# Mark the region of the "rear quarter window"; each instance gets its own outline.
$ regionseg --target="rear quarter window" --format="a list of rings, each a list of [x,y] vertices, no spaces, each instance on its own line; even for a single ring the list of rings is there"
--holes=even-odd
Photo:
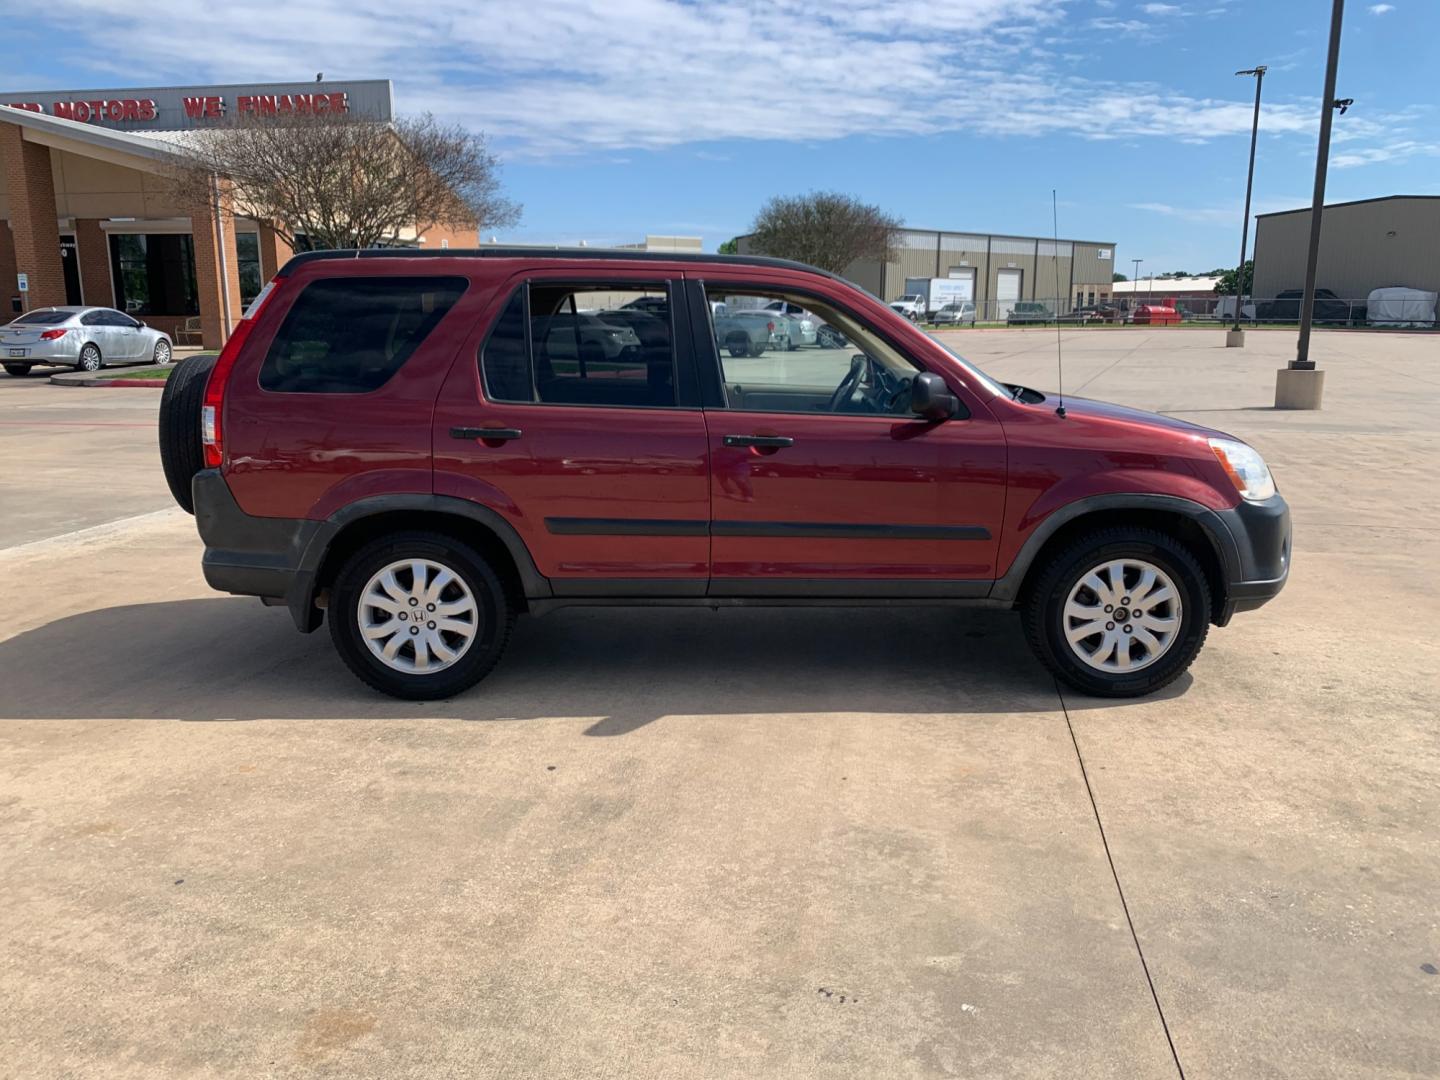
[[[271,392],[356,394],[370,392],[384,385],[405,363],[461,297],[468,283],[464,277],[356,277],[317,279],[306,286],[291,307],[268,350],[259,375],[260,387]]]

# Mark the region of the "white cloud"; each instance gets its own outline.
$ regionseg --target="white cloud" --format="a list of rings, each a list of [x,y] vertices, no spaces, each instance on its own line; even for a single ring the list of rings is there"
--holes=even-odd
[[[1368,10],[1372,15],[1379,16],[1386,14],[1395,10],[1395,6],[1387,3],[1377,3],[1369,6]]]
[[[1171,4],[1154,2],[1144,4],[1141,9],[1145,14],[1153,16],[1159,16],[1178,13],[1182,10],[1179,6]]]
[[[1382,145],[1355,149],[1331,156],[1331,166],[1340,169],[1401,161],[1417,156],[1440,157],[1440,143],[1429,143],[1413,140],[1395,140]]]
[[[1099,64],[1078,75],[1065,58],[1036,54],[1034,42],[1065,26],[1076,0],[955,0],[964,33],[939,34],[928,20],[916,20],[913,0],[584,0],[552,0],[543,11],[508,0],[313,0],[287,6],[284,20],[256,18],[253,5],[196,5],[193,0],[150,0],[138,5],[112,0],[10,0],[13,22],[66,35],[72,65],[89,65],[99,85],[120,80],[112,65],[123,56],[126,82],[144,70],[147,82],[253,82],[324,70],[331,79],[392,76],[401,112],[428,111],[488,132],[505,155],[552,158],[580,154],[603,160],[621,152],[744,139],[811,145],[854,135],[1067,136],[1091,139],[1203,139],[1249,133],[1251,107],[1238,81],[1234,100],[1194,97],[1159,85],[1118,82],[1098,74]],[[1313,133],[1317,122],[1312,105],[1266,104],[1262,126],[1267,133]],[[1142,33],[1154,25],[1127,19],[1082,20],[1078,14],[1069,23],[1119,34]],[[1368,140],[1401,137],[1378,122],[1346,120],[1346,129]],[[175,48],[175,41],[205,41],[205,48]]]

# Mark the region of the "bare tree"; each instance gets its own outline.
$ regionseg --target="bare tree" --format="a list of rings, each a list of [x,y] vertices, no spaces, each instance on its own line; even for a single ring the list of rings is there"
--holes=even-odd
[[[801,261],[835,273],[841,273],[857,259],[887,261],[892,257],[895,235],[902,223],[900,219],[851,196],[835,192],[812,192],[804,195],[772,198],[759,211],[752,227],[750,246],[757,253]]]
[[[360,248],[392,243],[436,227],[477,230],[510,225],[519,220],[520,207],[503,196],[496,162],[482,135],[439,122],[429,115],[386,123],[340,114],[238,119],[191,133],[184,146],[191,163],[177,168],[173,177],[178,196],[191,205],[213,205],[228,198],[235,213],[271,223],[290,244],[299,233],[315,248]]]

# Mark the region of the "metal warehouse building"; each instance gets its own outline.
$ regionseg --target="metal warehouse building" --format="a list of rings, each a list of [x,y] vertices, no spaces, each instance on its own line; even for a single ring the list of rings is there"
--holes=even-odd
[[[970,299],[976,303],[980,319],[1004,319],[1016,301],[1039,301],[1060,314],[1078,306],[1111,300],[1115,259],[1115,243],[1059,240],[1045,238],[906,228],[898,232],[892,261],[856,261],[841,275],[888,302],[905,294],[910,279],[939,277],[970,281]],[[739,238],[739,252],[753,253],[749,236]]]
[[[1343,299],[1363,302],[1373,289],[1397,286],[1440,292],[1440,196],[1392,196],[1328,205],[1324,209],[1316,285]],[[1257,216],[1253,296],[1262,303],[1283,291],[1303,288],[1312,211],[1306,208]]]

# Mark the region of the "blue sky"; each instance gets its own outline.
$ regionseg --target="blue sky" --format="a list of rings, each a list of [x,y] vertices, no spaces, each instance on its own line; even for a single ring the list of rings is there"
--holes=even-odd
[[[399,112],[430,112],[486,132],[503,160],[506,191],[526,206],[522,223],[499,238],[527,242],[632,242],[647,232],[700,234],[708,249],[746,227],[769,195],[835,188],[881,204],[913,226],[1044,235],[1050,231],[1050,188],[1059,188],[1062,236],[1118,243],[1120,267],[1141,256],[1146,270],[1206,270],[1236,259],[1253,84],[1231,72],[1268,63],[1255,198],[1256,212],[1306,205],[1311,189],[1330,0],[948,0],[942,5],[903,0],[556,0],[529,4],[458,0],[306,0],[305,4],[213,6],[189,0],[10,0],[5,89],[97,88],[182,83],[378,77],[394,79]],[[1329,200],[1440,192],[1439,1],[1351,2],[1347,11],[1338,90],[1357,104],[1335,123]]]

